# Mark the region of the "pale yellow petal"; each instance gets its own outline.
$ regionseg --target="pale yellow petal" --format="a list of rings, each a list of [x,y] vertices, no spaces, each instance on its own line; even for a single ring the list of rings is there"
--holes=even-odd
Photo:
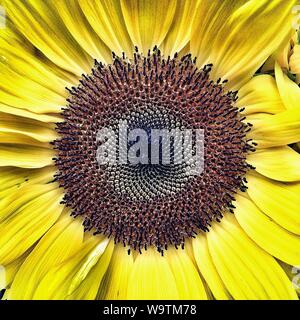
[[[22,255],[7,265],[3,266],[0,267],[0,290],[6,288],[10,287],[11,283],[14,281],[16,274],[24,262],[28,255],[31,251],[32,247],[28,250]],[[1,278],[2,275],[2,280]]]
[[[4,222],[5,220],[9,220],[17,215],[18,215],[20,209],[25,208],[29,202],[34,202],[35,199],[44,194],[57,188],[58,187],[56,184],[52,183],[41,184],[37,183],[32,185],[30,184],[25,184],[22,178],[12,176],[12,181],[17,182],[17,189],[12,190],[13,187],[7,189],[7,194],[5,189],[2,193],[3,196],[0,201],[0,223]],[[28,179],[27,175],[25,175],[24,180]],[[20,181],[20,185],[18,186],[19,181]]]
[[[14,166],[24,168],[40,168],[54,164],[52,158],[56,155],[55,154],[54,150],[48,148],[44,148],[27,145],[8,145],[2,144],[0,147],[0,166]]]
[[[281,147],[276,147],[264,149],[259,149],[255,152],[248,155],[247,158],[247,162],[256,168],[256,171],[265,176],[272,179],[285,182],[300,181],[300,155],[295,151],[291,148],[287,146]]]
[[[95,32],[87,20],[87,19],[81,9],[77,0],[61,0],[56,2],[56,7],[58,15],[61,17],[65,25],[69,31],[73,36],[82,48],[93,58],[103,62],[110,63],[111,61],[111,53],[107,46],[106,46]]]
[[[177,4],[176,9],[174,16],[173,21],[167,34],[160,48],[165,56],[169,55],[172,57],[177,52],[179,52],[186,46],[190,39],[193,20],[197,11],[199,0],[177,0]]]
[[[18,187],[19,189],[27,185],[32,184],[46,184],[53,181],[53,177],[56,171],[55,167],[49,166],[51,167],[47,167],[40,169],[23,169],[15,167],[0,167],[0,191],[4,191],[13,187]],[[17,197],[9,191],[9,195],[14,199]],[[4,201],[3,195],[0,202]],[[1,211],[1,204],[0,209]]]
[[[79,3],[85,16],[94,30],[102,40],[110,49],[112,51],[119,55],[121,55],[124,51],[128,56],[133,52],[133,47],[125,25],[119,0],[107,0],[97,1],[79,0]]]
[[[266,117],[259,118],[261,119],[251,120],[253,126],[252,130],[248,133],[247,137],[251,138],[258,144],[257,148],[264,148],[277,146],[281,146],[293,143],[300,141],[300,109],[294,108],[277,114]]]
[[[52,146],[47,143],[40,142],[26,135],[18,133],[12,133],[0,132],[0,142],[1,144],[20,145],[27,145],[39,147],[44,148],[52,148],[50,147]]]
[[[81,245],[83,240],[83,227],[80,220],[75,220],[69,216],[70,212],[65,212],[63,216],[44,236],[27,258],[25,262],[19,270],[13,282],[8,295],[9,299],[19,300],[32,299],[36,288],[43,277],[52,267],[59,264],[77,252]]]
[[[281,226],[293,233],[300,235],[300,198],[299,196],[300,192],[295,188],[289,188],[288,185],[250,174],[247,176],[248,186],[248,194],[255,204],[267,215],[275,221]]]
[[[274,70],[274,64],[276,60],[283,69],[288,70],[289,70],[289,57],[291,53],[292,45],[290,39],[289,40],[283,49],[278,52],[280,53],[276,52],[272,57],[273,59],[273,65],[271,70]]]
[[[292,8],[296,0],[252,0],[248,1],[240,0],[227,0],[219,1],[201,0],[193,25],[191,41],[191,51],[193,55],[198,57],[198,66],[209,63],[214,63],[213,73],[212,74],[214,78],[221,78],[229,80],[229,86],[238,89],[249,80],[256,71],[264,62],[290,34],[292,22]]]
[[[291,55],[289,63],[290,69],[292,73],[296,74],[300,74],[300,44],[298,44],[294,46],[292,55]]]
[[[94,267],[90,270],[86,277],[74,291],[70,294],[66,298],[70,300],[93,300],[96,298],[98,291],[102,289],[99,289],[101,283],[102,283],[104,275],[107,271],[113,253],[114,245],[113,241],[110,241],[105,250]]]
[[[42,122],[17,116],[14,116],[0,112],[0,133],[14,133],[21,134],[41,142],[50,142],[54,140],[58,137],[56,133],[54,124],[46,124]]]
[[[127,249],[120,245],[115,245],[114,251],[109,266],[99,289],[98,299],[103,300],[103,299],[112,300],[125,300],[127,296],[127,290],[129,277],[133,266],[133,254],[128,254]]]
[[[17,74],[38,84],[61,96],[65,96],[66,93],[64,88],[76,83],[77,79],[69,73],[64,71],[43,57],[37,56],[35,47],[27,41],[16,31],[11,29],[12,25],[7,25],[5,29],[1,29],[0,36],[0,58],[1,64],[9,68],[13,74]]]
[[[7,284],[7,276],[6,271],[4,267],[5,266],[0,266],[0,290],[2,290],[6,288]]]
[[[1,234],[0,241],[0,264],[6,264],[12,261],[21,255],[33,245],[55,222],[61,214],[63,207],[60,203],[62,196],[61,191],[56,188],[54,183],[54,187],[49,185],[50,192],[49,190],[19,207],[16,206],[15,210],[0,223]],[[40,187],[41,191],[44,187],[42,184]]]
[[[142,300],[179,299],[179,293],[177,289],[174,275],[166,257],[162,257],[155,249],[149,248],[149,249],[136,257],[128,282],[127,299]]]
[[[79,46],[75,44],[73,38],[63,23],[52,8],[56,4],[52,1],[29,0],[25,2],[14,0],[5,0],[4,4],[8,17],[21,33],[36,47],[46,56],[57,65],[75,74],[80,75],[84,72],[88,72],[90,68],[92,61]]]
[[[62,118],[58,115],[46,114],[40,114],[36,113],[23,109],[21,109],[13,107],[3,104],[0,103],[0,112],[1,112],[14,115],[19,116],[26,118],[33,119],[43,122],[47,123],[51,123],[62,122]]]
[[[44,113],[59,113],[61,109],[66,103],[66,98],[67,94],[64,96],[56,93],[25,76],[19,74],[15,72],[10,68],[0,63],[1,68],[0,87],[0,101],[1,105],[5,105],[29,111],[33,113],[41,114]],[[65,91],[64,86],[61,90]]]
[[[50,112],[60,112],[61,106],[65,104],[65,99],[67,95],[65,87],[69,87],[78,81],[75,77],[64,71],[48,60],[41,56],[37,57],[35,48],[18,33],[12,30],[10,24],[5,28],[0,31],[0,59],[1,73],[0,84],[1,92],[0,96],[1,108],[12,108],[12,110],[16,108],[20,109],[19,113],[26,109],[40,114]]]
[[[193,241],[193,250],[196,261],[199,269],[204,278],[213,294],[216,299],[221,300],[227,300],[231,298],[231,297],[220,277],[212,260],[209,250],[207,242],[206,235],[198,235]]]
[[[212,229],[208,232],[207,236],[209,248],[215,265],[223,281],[231,295],[236,299],[293,299],[297,299],[296,293],[289,279],[273,257],[267,253],[253,242],[245,233],[241,228],[232,214],[225,214],[220,223],[213,223]]]
[[[240,196],[236,196],[236,202],[233,203],[236,207],[234,212],[237,220],[249,237],[259,245],[263,249],[275,257],[291,265],[300,265],[300,237],[288,231],[280,226],[258,209],[252,201]],[[299,222],[300,220],[300,210],[299,212]]]
[[[277,62],[275,65],[275,75],[278,88],[281,98],[284,104],[286,109],[291,109],[296,108],[300,109],[300,89],[296,83],[291,80],[288,76],[284,74],[281,68]]]
[[[79,249],[78,253],[59,265],[54,267],[49,270],[40,282],[34,293],[33,299],[49,300],[54,299],[65,299],[74,293],[86,279],[106,250],[109,240],[96,237],[92,237],[87,241],[85,241]]]
[[[175,13],[177,2],[176,0],[154,0],[150,1],[144,0],[121,0],[121,5],[124,18],[128,32],[134,45],[138,47],[144,54],[147,54],[148,50],[152,50],[155,45],[159,46],[161,44],[169,30]]]
[[[186,251],[181,249],[176,249],[170,246],[164,255],[165,255],[172,270],[180,300],[207,300],[207,294],[199,273]]]
[[[268,113],[275,114],[284,111],[285,109],[278,91],[275,80],[272,76],[268,75],[260,75],[256,76],[249,81],[240,89],[238,94],[239,98],[236,105],[240,108],[245,108],[243,114],[247,115],[255,113]]]

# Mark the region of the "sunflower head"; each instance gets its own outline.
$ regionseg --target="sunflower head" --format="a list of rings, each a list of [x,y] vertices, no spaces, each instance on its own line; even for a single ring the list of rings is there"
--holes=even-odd
[[[114,56],[113,63],[107,66],[97,61],[90,75],[83,75],[79,86],[71,88],[68,107],[62,113],[65,121],[57,125],[57,131],[61,137],[53,143],[58,153],[55,163],[58,169],[57,180],[65,190],[64,203],[71,208],[74,216],[82,215],[85,219],[84,223],[85,229],[114,238],[115,243],[120,242],[131,248],[140,250],[153,245],[161,252],[169,245],[184,246],[185,239],[196,235],[199,229],[207,231],[211,221],[215,220],[220,221],[223,210],[232,210],[234,195],[238,189],[245,191],[245,173],[251,166],[246,163],[247,152],[255,150],[246,137],[251,125],[243,123],[243,118],[234,104],[237,99],[237,92],[226,92],[221,83],[212,81],[209,76],[212,66],[208,65],[198,71],[190,55],[183,56],[180,60],[177,56],[164,58],[156,47],[145,56],[136,50],[132,59]],[[154,160],[155,147],[159,148],[159,136],[154,140],[154,132],[166,130],[181,135],[188,129],[198,129],[204,132],[203,140],[204,150],[202,156],[205,162],[204,172],[200,172],[201,166],[192,176],[191,171],[194,164],[191,157],[181,162],[175,161],[182,152],[179,141],[173,141],[172,155],[167,163],[158,157]],[[103,166],[97,162],[97,151],[100,145],[96,133],[102,128],[110,128],[118,134],[117,149],[115,137],[111,142],[110,149],[115,148],[114,162]],[[134,145],[134,137],[141,142],[142,136],[127,137],[130,130],[143,130],[147,134],[145,147]],[[161,146],[161,154],[171,148],[170,138],[166,146]],[[134,162],[127,153],[128,146],[132,156],[140,155]],[[118,125],[125,121],[128,127],[123,130]],[[195,147],[191,146],[191,152],[195,153]]]
[[[299,38],[289,42],[286,69],[275,54],[290,34],[296,0],[222,0],[157,0],[149,1],[127,0],[27,0],[0,0],[7,14],[6,25],[0,32],[0,264],[0,284],[5,290],[5,298],[22,299],[298,299],[290,271],[292,266],[300,265],[300,199],[300,155],[292,147],[300,141],[300,121],[299,88],[297,84]]]

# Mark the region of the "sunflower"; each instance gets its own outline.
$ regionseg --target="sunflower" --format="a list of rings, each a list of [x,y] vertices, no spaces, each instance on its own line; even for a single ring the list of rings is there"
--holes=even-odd
[[[0,30],[1,89],[0,94],[1,127],[0,132],[0,199],[0,259],[5,299],[297,299],[296,285],[289,277],[300,265],[300,155],[288,146],[300,140],[300,108],[294,108],[295,101],[288,91],[279,91],[273,75],[256,73],[267,59],[291,37],[293,0],[233,0],[214,1],[160,0],[146,1],[124,0],[46,0],[4,0],[0,2],[6,13],[6,26]],[[187,177],[187,165],[165,167],[152,165],[131,167],[127,165],[99,166],[96,160],[97,141],[96,130],[102,126],[114,127],[119,119],[128,121],[131,127],[201,127],[205,133],[205,167],[202,175]],[[278,64],[275,68],[279,81],[282,72]]]

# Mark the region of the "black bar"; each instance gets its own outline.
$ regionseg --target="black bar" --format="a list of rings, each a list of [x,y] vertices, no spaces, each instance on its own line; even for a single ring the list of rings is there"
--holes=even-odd
[[[277,316],[281,313],[286,319],[289,312],[296,312],[293,314],[299,314],[300,301],[8,301],[2,300],[0,303],[0,315],[5,314],[11,318],[19,317],[31,319],[36,316],[40,319],[48,318],[53,319],[67,319],[78,318],[90,320],[95,319],[115,319],[160,318],[167,317],[181,319],[189,318],[210,320],[221,315],[227,314],[231,316],[236,316],[240,319],[247,317],[259,318],[265,315],[268,316],[274,312]],[[9,319],[4,316],[3,319]]]

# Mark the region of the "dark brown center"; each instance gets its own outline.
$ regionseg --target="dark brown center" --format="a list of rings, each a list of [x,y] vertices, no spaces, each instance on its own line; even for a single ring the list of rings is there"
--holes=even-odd
[[[64,203],[72,209],[72,216],[84,216],[84,228],[114,238],[116,243],[121,242],[130,249],[140,250],[154,245],[161,252],[171,245],[184,247],[185,239],[195,236],[199,231],[207,231],[212,220],[220,221],[223,211],[233,209],[232,201],[237,190],[245,190],[245,172],[252,167],[246,163],[247,152],[254,151],[254,146],[245,137],[251,126],[244,123],[240,112],[234,105],[237,98],[237,92],[225,92],[224,83],[212,81],[209,76],[212,65],[208,65],[199,71],[190,55],[165,59],[156,48],[145,57],[136,50],[133,59],[113,56],[113,63],[107,66],[96,61],[91,74],[83,76],[78,87],[71,88],[67,107],[63,112],[64,122],[57,124],[57,131],[61,137],[53,143],[57,153],[55,161],[58,170],[56,178],[65,191]],[[202,129],[204,133],[204,171],[198,175],[189,175],[190,162],[176,164],[173,160],[169,164],[157,163],[129,163],[117,163],[102,165],[97,161],[97,152],[99,145],[97,134],[101,128],[110,128],[117,133],[119,121],[126,121],[129,130],[139,128],[150,134],[151,129]],[[171,156],[174,160],[177,151],[174,141]],[[130,148],[134,142],[127,141],[126,146]],[[121,151],[117,148],[118,157]],[[149,151],[151,143],[149,138]]]

